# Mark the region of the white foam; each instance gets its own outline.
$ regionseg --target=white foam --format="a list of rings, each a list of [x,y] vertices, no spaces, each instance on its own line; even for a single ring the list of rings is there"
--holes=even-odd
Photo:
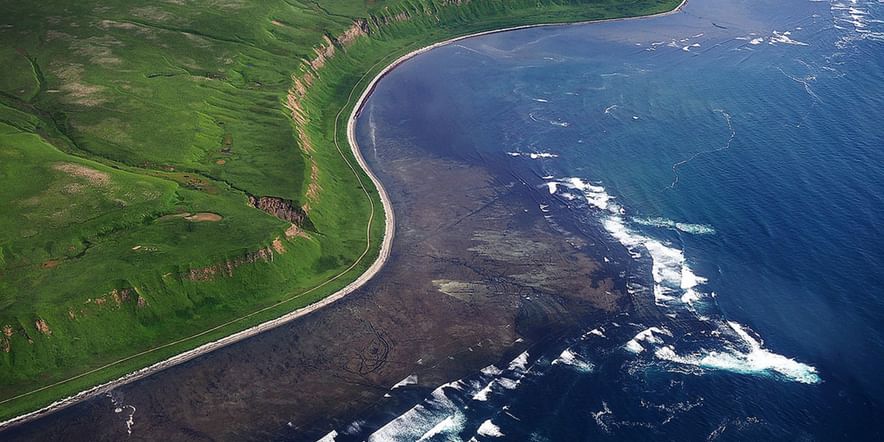
[[[488,394],[490,394],[495,383],[495,381],[491,381],[483,388],[473,395],[472,399],[479,401],[488,401]]]
[[[634,353],[640,353],[646,349],[639,342],[644,342],[651,345],[659,345],[664,343],[663,339],[659,336],[662,335],[672,337],[672,333],[664,327],[650,327],[634,335],[634,338],[627,342],[626,349]]]
[[[681,274],[681,282],[680,287],[685,290],[691,289],[695,287],[700,284],[703,284],[707,282],[706,278],[701,277],[694,274],[692,270],[688,266],[683,266]]]
[[[507,152],[508,155],[514,157],[527,157],[531,159],[557,158],[558,154],[546,152],[531,152],[527,153],[519,152]]]
[[[777,43],[788,44],[793,45],[808,46],[808,44],[803,42],[797,41],[790,38],[791,32],[787,31],[781,33],[777,31],[774,31],[768,41],[768,44],[773,45]]]
[[[658,304],[661,304],[672,299],[676,288],[680,288],[682,275],[686,268],[684,255],[682,251],[673,247],[670,247],[657,240],[646,238],[644,244],[652,259],[652,273],[655,284],[655,297]]]
[[[497,383],[502,387],[506,389],[511,390],[515,389],[520,384],[520,380],[515,380],[503,377],[496,380]]]
[[[588,335],[594,335],[599,337],[604,338],[606,337],[603,331],[604,330],[600,328],[596,328],[583,335],[585,339]]]
[[[759,45],[763,43],[764,42],[764,38],[760,37],[756,37],[758,38],[754,38],[748,42],[750,43],[748,44],[755,45]]]
[[[441,386],[434,390],[429,397],[382,427],[368,437],[368,442],[384,442],[394,440],[425,440],[436,435],[455,433],[461,430],[465,421],[463,414],[458,408],[446,395],[444,390],[448,388],[463,389],[463,382],[455,381]]]
[[[638,342],[634,340],[629,340],[625,346],[626,349],[631,352],[636,354],[640,353],[644,351],[644,348]]]
[[[628,228],[620,216],[610,216],[604,220],[603,224],[607,231],[622,244],[632,251],[639,247],[644,247],[650,255],[652,260],[652,275],[655,283],[654,288],[655,301],[659,304],[664,304],[675,299],[677,294],[704,282],[705,280],[695,274],[686,263],[684,254],[681,250],[664,244],[660,241],[637,233]],[[685,299],[693,300],[698,295],[695,294]]]
[[[536,153],[530,153],[529,156],[531,159],[548,158],[556,158],[559,156],[556,154],[545,152],[538,152]]]
[[[703,368],[724,370],[744,374],[775,374],[796,382],[811,384],[820,383],[820,378],[815,368],[779,354],[768,351],[736,322],[727,321],[727,323],[741,339],[746,347],[745,351],[734,349],[730,351],[702,351],[685,356],[678,355],[672,346],[660,347],[655,353],[656,357],[676,363],[697,366]]]
[[[703,293],[697,289],[708,281],[696,273],[688,264],[682,250],[634,230],[627,226],[624,216],[625,210],[614,202],[612,198],[601,185],[590,184],[578,178],[566,178],[546,182],[554,194],[559,185],[580,191],[589,205],[601,211],[602,225],[609,234],[626,247],[633,257],[640,257],[642,248],[647,251],[652,261],[653,292],[656,304],[668,309],[666,316],[676,317],[679,306],[688,306],[701,299]],[[658,358],[673,362],[707,368],[714,368],[749,374],[772,373],[797,382],[816,383],[820,380],[815,368],[767,350],[738,324],[734,322],[726,322],[740,340],[736,343],[720,334],[712,334],[714,345],[728,347],[727,351],[703,351],[685,356],[677,353],[674,347],[665,345],[663,336],[673,337],[672,333],[661,327],[650,327],[640,332],[625,344],[625,349],[636,354],[642,353],[648,348],[656,348],[654,355]],[[674,222],[663,218],[640,219],[639,223],[664,226],[686,231],[709,233],[715,232],[710,226]],[[574,355],[567,349],[556,361],[563,363]],[[709,321],[709,318],[697,317],[692,308],[686,310],[701,320]],[[729,115],[723,112],[730,128],[733,136]]]
[[[462,428],[465,420],[463,416],[459,414],[455,414],[447,417],[437,424],[418,439],[418,441],[426,441],[440,435],[448,434],[453,435],[459,432]]]
[[[701,300],[701,295],[696,291],[692,289],[687,289],[679,299],[684,303],[691,305],[695,302]]]
[[[609,211],[619,212],[621,208],[612,202],[612,197],[606,193],[604,187],[590,184],[585,182],[579,178],[573,177],[556,181],[551,181],[546,183],[552,189],[551,184],[562,185],[569,188],[581,191],[586,199],[588,203],[599,209]]]
[[[527,369],[527,364],[529,355],[526,350],[510,362],[508,369],[514,371],[518,373],[524,373]]]
[[[481,436],[490,437],[500,437],[504,436],[500,428],[496,425],[489,419],[484,421],[477,430],[477,434]]]
[[[557,359],[552,362],[552,365],[562,364],[570,366],[582,372],[592,372],[595,366],[591,363],[586,361],[579,355],[574,352],[569,348],[564,350]]]
[[[316,441],[319,442],[334,442],[337,436],[338,436],[338,432],[334,430],[333,430],[318,440]]]
[[[482,373],[486,375],[493,376],[501,375],[502,371],[494,365],[489,365],[481,370],[481,374]]]
[[[392,390],[402,387],[410,385],[413,385],[418,383],[418,379],[417,375],[412,374],[403,379],[394,385],[391,389]]]

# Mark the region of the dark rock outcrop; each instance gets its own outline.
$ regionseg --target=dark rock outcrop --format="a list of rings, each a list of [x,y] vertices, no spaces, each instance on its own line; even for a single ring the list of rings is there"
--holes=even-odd
[[[306,227],[309,223],[307,216],[303,209],[293,201],[276,197],[266,196],[256,197],[249,194],[248,201],[250,206],[257,208],[270,214],[282,220],[287,221],[302,227]]]

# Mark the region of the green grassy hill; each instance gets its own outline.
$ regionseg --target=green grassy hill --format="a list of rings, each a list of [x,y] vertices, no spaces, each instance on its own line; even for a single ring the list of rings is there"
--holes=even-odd
[[[354,279],[375,259],[384,221],[376,216],[371,243],[365,242],[370,203],[346,161],[353,161],[344,140],[342,157],[334,143],[336,116],[341,141],[352,104],[371,77],[396,57],[432,42],[481,30],[541,22],[561,22],[646,14],[673,9],[677,0],[389,0],[298,1],[294,0],[38,1],[0,0],[0,180],[0,419],[7,418],[321,299]]]

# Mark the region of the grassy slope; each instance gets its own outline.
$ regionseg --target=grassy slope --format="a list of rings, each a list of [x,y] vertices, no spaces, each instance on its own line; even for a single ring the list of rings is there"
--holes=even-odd
[[[21,2],[1,0],[0,7],[7,12],[0,22],[0,59],[5,69],[0,81],[0,291],[0,326],[10,325],[9,351],[0,353],[0,401],[152,348],[157,350],[51,388],[0,404],[0,418],[6,418],[320,299],[355,278],[374,258],[367,259],[345,276],[305,295],[298,295],[346,269],[364,249],[368,202],[332,142],[336,114],[349,115],[352,99],[375,73],[403,53],[445,38],[494,28],[541,22],[561,22],[661,12],[677,6],[677,0],[602,0],[596,1],[476,0],[456,6],[440,0],[299,2],[293,0],[177,2]],[[279,196],[303,203],[310,179],[309,161],[317,162],[320,197],[311,202],[311,238],[282,239],[286,253],[235,268],[231,276],[215,276],[206,282],[182,277],[191,269],[238,259],[281,238],[288,224],[246,205],[246,194]],[[328,61],[302,102],[312,153],[300,150],[290,115],[284,104],[292,73],[306,74],[302,61],[312,59],[324,35],[339,36],[358,18],[374,17],[368,37],[361,38]],[[180,212],[210,212],[222,215],[223,221],[198,223],[167,215]],[[184,342],[170,343],[270,305],[266,311]],[[51,336],[36,329],[38,318],[49,324]],[[127,290],[126,299],[115,300],[113,289]],[[382,220],[373,225],[376,239],[384,229]],[[337,121],[343,136],[346,117]]]

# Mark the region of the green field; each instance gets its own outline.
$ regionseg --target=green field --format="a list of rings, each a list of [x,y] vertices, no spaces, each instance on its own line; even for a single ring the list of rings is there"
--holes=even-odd
[[[575,21],[647,14],[674,9],[678,0],[388,0],[298,1],[294,0],[28,1],[0,0],[0,195],[0,419],[6,419],[217,338],[315,302],[356,278],[375,259],[384,227],[382,217],[375,217],[371,242],[365,238],[371,202],[348,163],[354,161],[345,140],[346,117],[367,82],[388,63],[404,53],[453,36],[521,24]],[[335,120],[337,125],[343,156],[334,144]],[[367,189],[379,211],[376,190]],[[271,204],[249,204],[264,196]]]

